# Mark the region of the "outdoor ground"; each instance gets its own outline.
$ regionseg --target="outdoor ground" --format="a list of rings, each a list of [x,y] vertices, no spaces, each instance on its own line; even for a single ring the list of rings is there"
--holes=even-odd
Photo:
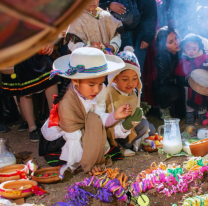
[[[26,203],[42,203],[48,206],[50,206],[57,202],[64,200],[64,197],[66,193],[68,186],[73,184],[76,182],[83,180],[83,178],[89,176],[80,171],[74,174],[67,171],[64,180],[58,183],[54,184],[45,184],[43,189],[47,190],[48,194],[43,197],[36,196],[32,196],[26,199]],[[125,158],[120,161],[114,162],[112,168],[120,168],[122,172],[129,176],[132,181],[134,181],[138,173],[150,167],[151,162],[156,162],[157,164],[161,162],[161,158],[156,152],[152,153],[147,153],[140,151],[136,156],[132,157]],[[0,133],[0,137],[2,137],[9,140],[10,145],[15,153],[26,151],[31,151],[33,156],[38,163],[40,169],[48,166],[46,162],[43,157],[38,157],[38,143],[30,143],[28,136],[28,131],[24,132],[18,132],[18,125],[12,127],[10,132],[4,134]],[[150,193],[147,193],[151,201],[150,205],[161,206],[168,206],[181,201],[182,194],[176,194],[169,198],[163,195],[154,195]],[[157,116],[158,114],[153,113],[150,115],[148,115],[149,122],[153,123],[156,128],[164,123],[160,120],[159,120]],[[165,163],[173,163],[180,164],[188,158],[185,157],[173,157],[165,161]],[[98,206],[100,205],[104,206],[111,205],[124,205],[115,200],[110,204],[101,203],[94,199],[92,200],[90,205]],[[180,128],[182,132],[186,128],[185,119],[180,122]]]

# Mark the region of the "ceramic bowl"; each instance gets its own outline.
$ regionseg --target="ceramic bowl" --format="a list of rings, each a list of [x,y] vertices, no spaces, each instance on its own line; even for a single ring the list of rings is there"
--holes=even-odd
[[[195,156],[200,156],[202,157],[206,155],[207,153],[208,155],[208,138],[195,142],[191,144],[190,143],[190,147],[191,153]]]
[[[57,167],[49,167],[47,168],[43,168],[38,170],[31,174],[32,179],[37,182],[39,183],[43,183],[47,184],[50,183],[54,183],[59,181],[62,179],[59,176],[59,169],[61,168]],[[57,173],[57,175],[50,177],[38,177],[39,175],[43,175],[48,173]]]
[[[0,183],[7,181],[13,180],[24,179],[26,178],[24,177],[27,177],[29,173],[28,168],[26,165],[20,164],[17,164],[13,165],[7,166],[0,168]]]
[[[155,146],[157,147],[154,149],[151,148],[153,147],[144,145],[143,144],[142,149],[146,152],[151,152],[149,153],[158,151],[158,148],[162,148],[164,146],[162,145]]]
[[[15,199],[24,198],[29,196],[33,194],[32,190],[31,189],[32,186],[36,186],[37,184],[38,183],[32,180],[11,180],[13,181],[8,181],[1,184],[0,185],[0,193],[2,197],[9,199]]]

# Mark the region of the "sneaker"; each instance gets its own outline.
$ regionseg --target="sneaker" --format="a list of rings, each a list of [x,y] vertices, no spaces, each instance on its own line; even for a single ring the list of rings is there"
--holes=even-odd
[[[25,121],[23,121],[20,125],[18,129],[21,133],[22,132],[28,130],[29,126],[28,128],[28,123]],[[42,123],[38,120],[36,120],[35,123],[36,127],[40,129],[42,127]]]
[[[37,130],[33,130],[33,131],[29,133],[29,137],[31,142],[39,142],[40,136],[41,138],[41,133],[39,129],[35,129]]]
[[[0,124],[0,132],[3,133],[9,132],[10,130],[7,126]]]
[[[208,113],[203,113],[205,114],[200,114],[198,115],[200,120],[200,124],[202,124],[202,123],[206,118],[207,120],[207,118],[206,114]]]
[[[160,118],[163,119],[172,118],[170,114],[170,112],[169,108],[165,109],[160,109]]]
[[[195,122],[195,112],[187,112],[186,115],[186,124],[194,124]]]
[[[35,120],[35,123],[36,127],[40,129],[41,128],[43,124],[38,120]]]
[[[122,156],[126,157],[130,157],[135,156],[135,152],[129,149],[122,149],[121,152]]]
[[[18,129],[21,133],[22,132],[28,130],[28,123],[25,121],[23,121],[20,125]]]

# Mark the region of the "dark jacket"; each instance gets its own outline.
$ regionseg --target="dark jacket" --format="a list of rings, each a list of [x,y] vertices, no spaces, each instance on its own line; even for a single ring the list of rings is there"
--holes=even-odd
[[[175,55],[167,51],[160,55],[158,54],[156,57],[155,65],[157,69],[157,76],[155,81],[157,85],[164,85],[175,84],[176,82],[175,68],[178,66],[179,62],[179,55],[177,52]]]
[[[141,40],[146,42],[149,44],[151,44],[154,38],[155,34],[156,27],[157,21],[157,8],[156,1],[154,0],[136,0],[138,9],[141,15],[140,23],[138,25],[134,30],[134,36],[137,35],[142,35]],[[105,10],[110,7],[109,6],[111,2],[118,2],[118,0],[109,0],[111,1],[105,0],[100,0],[100,2],[99,6]]]

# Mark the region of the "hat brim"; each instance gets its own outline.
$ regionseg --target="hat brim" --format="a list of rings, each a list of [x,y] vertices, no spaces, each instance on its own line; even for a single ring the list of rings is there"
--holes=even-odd
[[[116,56],[112,55],[105,55],[106,57],[108,68],[107,70],[101,72],[95,73],[78,73],[78,72],[72,75],[59,74],[59,76],[66,78],[73,79],[85,79],[102,77],[115,72],[124,68],[125,66],[125,64],[122,59]],[[53,64],[53,70],[61,70],[64,72],[68,70],[69,68],[68,63],[69,65],[70,55],[65,55],[55,60]]]

